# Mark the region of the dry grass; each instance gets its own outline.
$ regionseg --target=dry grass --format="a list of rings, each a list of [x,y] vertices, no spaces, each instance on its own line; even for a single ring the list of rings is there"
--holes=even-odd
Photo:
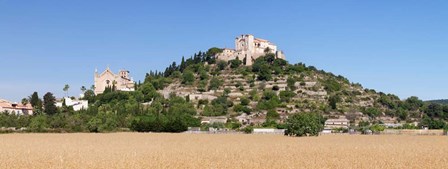
[[[114,134],[8,134],[0,135],[0,168],[448,168],[448,137],[438,136],[344,136],[325,136],[306,138],[296,138],[274,135],[209,135],[179,134],[112,133]]]

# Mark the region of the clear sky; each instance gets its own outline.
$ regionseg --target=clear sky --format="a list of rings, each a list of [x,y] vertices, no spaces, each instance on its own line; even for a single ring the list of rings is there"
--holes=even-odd
[[[152,1],[136,0],[129,1],[117,0],[37,0],[0,0],[0,68],[2,76],[0,82],[0,98],[16,101],[28,96],[34,91],[38,91],[41,97],[47,91],[55,93],[57,97],[62,97],[64,84],[71,85],[69,95],[79,95],[81,85],[89,86],[93,85],[93,74],[96,67],[101,72],[109,65],[115,73],[121,68],[129,69],[135,80],[143,80],[145,73],[151,70],[162,70],[173,61],[179,61],[183,55],[187,57],[200,50],[204,51],[211,47],[234,47],[234,37],[243,34],[250,34],[274,42],[285,54],[290,63],[302,62],[333,73],[342,75],[354,82],[359,82],[365,87],[398,95],[401,99],[416,95],[424,100],[431,99],[448,98],[448,1],[444,0],[423,1],[419,0],[376,0],[372,1],[344,0],[333,1],[325,0],[299,0],[283,1],[261,0],[221,0],[195,1],[175,0]]]

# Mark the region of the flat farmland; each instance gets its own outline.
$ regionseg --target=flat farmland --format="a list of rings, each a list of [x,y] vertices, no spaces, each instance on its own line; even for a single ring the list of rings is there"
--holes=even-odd
[[[208,134],[164,134],[142,133],[121,133],[99,134],[75,133],[77,134],[0,134],[0,168],[123,168],[448,168],[448,137],[440,136],[402,136],[388,135],[372,136],[350,135],[332,135],[303,138],[295,138],[278,135]]]

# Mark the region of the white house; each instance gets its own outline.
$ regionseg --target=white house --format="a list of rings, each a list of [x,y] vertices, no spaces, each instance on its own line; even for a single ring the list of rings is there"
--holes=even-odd
[[[328,129],[343,128],[347,128],[345,129],[349,128],[350,122],[349,120],[344,117],[345,118],[333,119],[329,119],[325,121],[325,128]]]
[[[0,113],[6,112],[6,113],[18,115],[33,115],[33,109],[31,105],[32,104],[26,104],[26,105],[15,103],[10,102],[6,100],[0,99]]]
[[[71,98],[67,97],[66,97],[62,100],[65,101],[65,105],[69,107],[73,107],[74,111],[78,111],[82,109],[87,109],[88,107],[88,101],[86,100],[72,100]],[[62,102],[57,102],[56,105],[57,107],[61,107],[63,106],[63,102],[61,101]]]

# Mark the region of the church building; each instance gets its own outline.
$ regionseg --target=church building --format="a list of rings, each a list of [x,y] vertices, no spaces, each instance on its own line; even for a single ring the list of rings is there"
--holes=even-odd
[[[115,90],[126,91],[134,91],[134,87],[135,83],[132,78],[129,74],[129,71],[125,70],[120,70],[118,74],[114,74],[110,69],[108,66],[104,72],[100,74],[95,69],[94,80],[94,84],[95,88],[94,92],[96,95],[99,94],[103,93],[107,86],[108,87],[115,87]]]

